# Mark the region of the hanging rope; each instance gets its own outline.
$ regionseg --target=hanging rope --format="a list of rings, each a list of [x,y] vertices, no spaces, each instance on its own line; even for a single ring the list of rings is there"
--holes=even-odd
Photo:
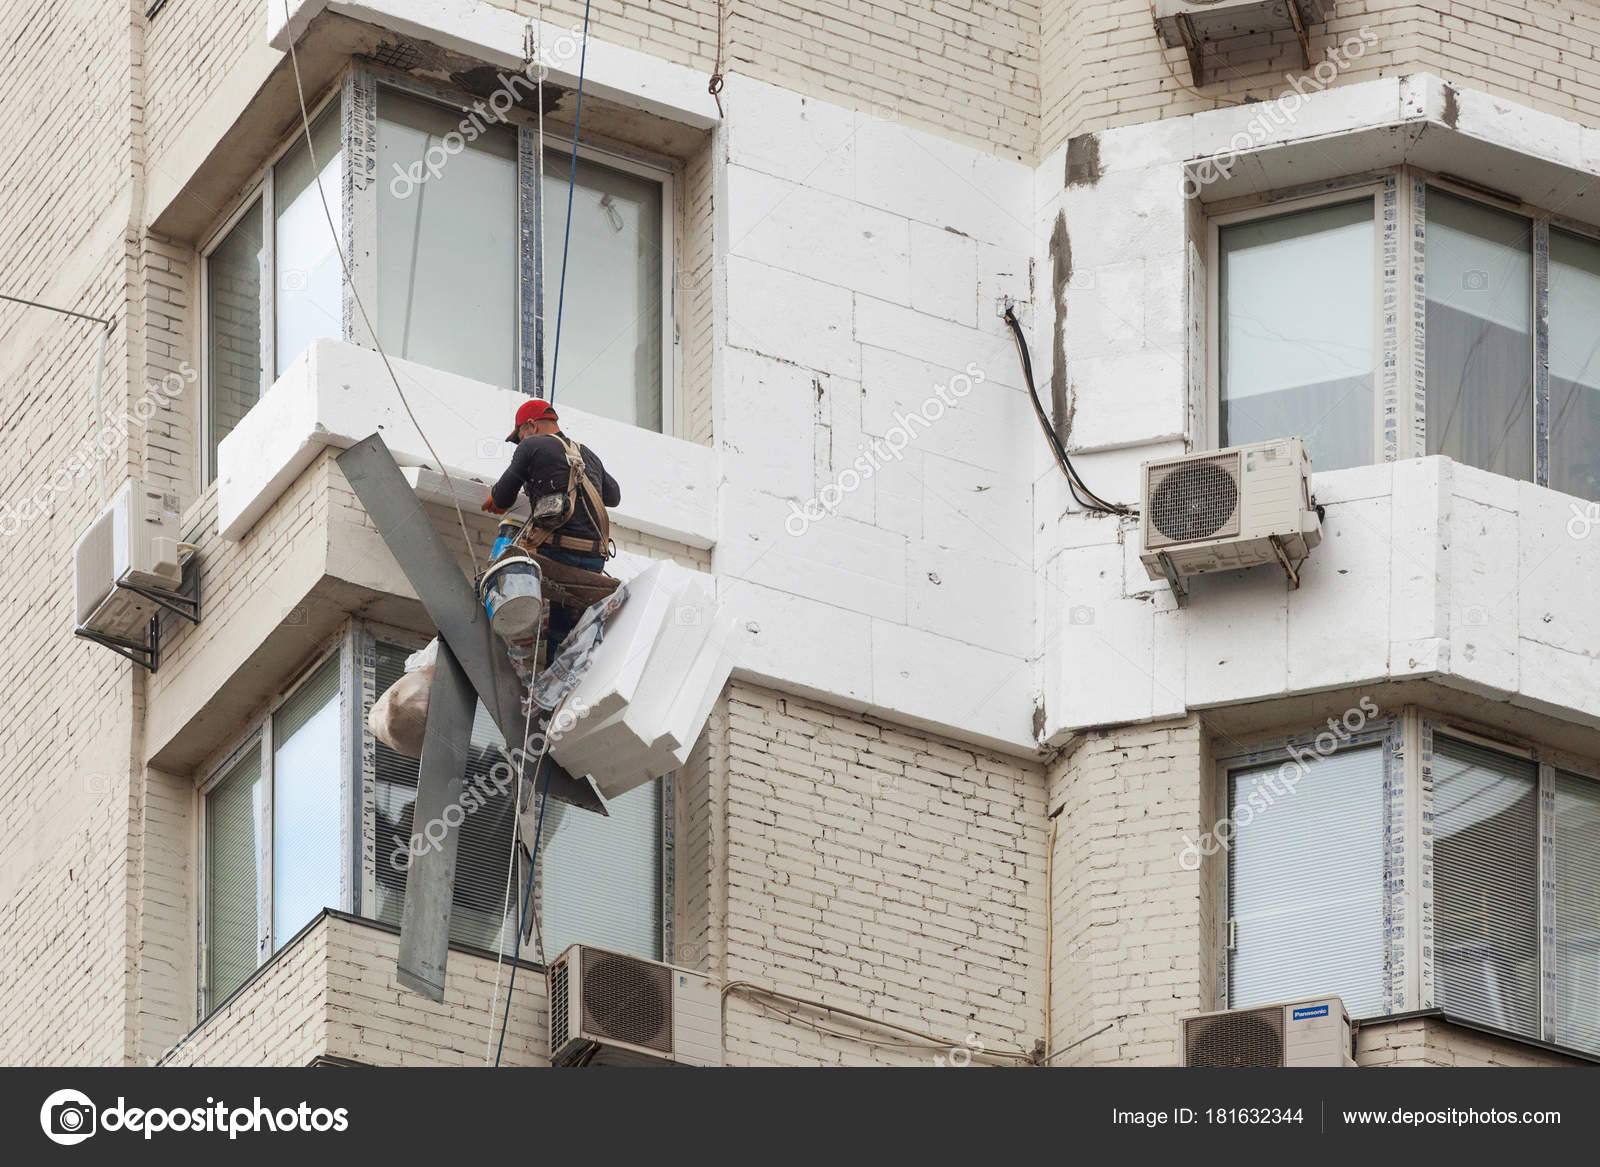
[[[716,56],[713,70],[708,85],[708,91],[715,99],[720,117],[725,116],[720,97],[724,84],[723,69],[724,41],[724,8],[725,0],[717,0],[717,27]]]
[[[554,348],[548,392],[548,401],[554,402],[559,358],[565,283],[570,250],[572,216],[584,82],[586,66],[587,44],[590,22],[591,0],[585,0],[580,59],[580,67],[576,97],[569,181],[569,192],[563,248],[562,268],[558,293],[558,309]]]

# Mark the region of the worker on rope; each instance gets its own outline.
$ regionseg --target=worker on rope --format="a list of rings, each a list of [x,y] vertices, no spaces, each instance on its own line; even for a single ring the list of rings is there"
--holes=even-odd
[[[546,659],[553,661],[583,610],[615,589],[618,581],[604,574],[605,561],[613,556],[608,508],[620,504],[620,486],[593,451],[571,440],[560,429],[556,409],[546,400],[534,398],[523,403],[516,413],[514,429],[505,440],[516,445],[509,467],[491,489],[481,508],[490,514],[505,514],[521,490],[527,494],[533,513],[525,524],[502,523],[497,547],[507,544],[505,554],[527,554],[539,565],[550,604]]]

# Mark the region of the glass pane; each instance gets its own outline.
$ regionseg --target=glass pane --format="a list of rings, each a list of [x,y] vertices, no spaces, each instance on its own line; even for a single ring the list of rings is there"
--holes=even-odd
[[[1550,241],[1549,299],[1549,486],[1588,500],[1600,500],[1600,331],[1594,326],[1600,318],[1600,242],[1552,230]]]
[[[1426,195],[1426,298],[1427,450],[1497,473],[1528,480],[1533,476],[1531,295],[1532,291],[1531,231],[1526,219],[1429,188]]]
[[[314,173],[310,154],[302,137],[275,166],[276,367],[274,376],[281,375],[315,339],[342,337],[342,272],[334,235],[329,229],[328,214],[336,225],[342,221],[342,151],[339,103],[336,99],[312,125],[313,146],[320,176]]]
[[[505,912],[505,887],[515,811],[508,768],[501,750],[502,739],[481,703],[476,711],[467,776],[472,798],[463,793],[463,811],[451,924],[451,942],[493,950],[503,942],[506,953],[512,950],[515,918],[520,909],[520,886],[514,891],[510,912]],[[378,902],[372,915],[385,923],[401,923],[413,822],[419,761],[397,753],[381,742],[375,742]],[[376,655],[375,692],[381,694],[402,677],[405,660],[412,650],[379,642]]]
[[[339,690],[340,666],[337,654],[296,690],[275,716],[273,728],[273,937],[276,950],[325,907],[342,908],[341,877],[343,862],[342,834],[341,729]]]
[[[1556,970],[1556,1043],[1600,1053],[1600,782],[1558,771],[1555,778],[1555,814],[1554,857]]]
[[[1296,435],[1304,439],[1317,470],[1339,469],[1373,462],[1375,336],[1376,322],[1374,202],[1367,198],[1347,204],[1317,208],[1225,227],[1219,230],[1219,352],[1221,440],[1224,447]]]
[[[266,279],[262,205],[258,198],[207,259],[207,291],[208,449],[208,482],[216,477],[216,447],[260,397],[262,377],[262,299]]]
[[[1435,1003],[1448,1012],[1530,1037],[1540,1037],[1536,801],[1536,767],[1533,763],[1439,735],[1434,743]]]
[[[258,744],[247,750],[227,775],[205,796],[206,858],[206,993],[209,1009],[214,1009],[255,971],[258,965],[260,888],[264,885],[265,791],[261,769],[261,752]]]
[[[1386,867],[1383,848],[1386,817],[1382,747],[1373,745],[1320,756],[1306,749],[1294,760],[1235,770],[1230,775],[1230,816],[1235,832],[1229,852],[1230,911],[1235,947],[1230,954],[1229,997],[1231,1006],[1249,1006],[1330,994],[1339,995],[1354,1018],[1378,1016],[1384,1010]]]
[[[662,185],[656,181],[579,158],[577,164],[571,227],[573,258],[566,273],[565,306],[561,314],[560,357],[555,388],[557,397],[584,410],[658,431],[662,429]],[[546,362],[547,384],[556,346],[555,332],[572,155],[551,149],[545,159],[545,208]]]
[[[572,943],[580,942],[649,959],[661,959],[663,939],[662,912],[662,780],[657,779],[608,802],[608,819],[554,802],[546,804],[545,837],[541,845],[543,927],[547,954],[552,959]]]
[[[516,388],[519,248],[516,131],[504,126],[489,126],[482,132],[461,112],[385,89],[379,89],[378,326],[381,341],[388,353],[505,388]]]

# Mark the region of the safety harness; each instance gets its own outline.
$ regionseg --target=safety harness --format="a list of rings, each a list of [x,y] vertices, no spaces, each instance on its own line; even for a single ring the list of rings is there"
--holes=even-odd
[[[569,472],[569,479],[564,493],[546,495],[534,500],[531,514],[515,542],[530,554],[545,545],[610,558],[615,554],[611,544],[609,513],[598,490],[588,475],[579,446],[560,434],[552,434],[563,445]],[[591,539],[557,533],[576,515],[581,499],[597,531],[599,538]]]

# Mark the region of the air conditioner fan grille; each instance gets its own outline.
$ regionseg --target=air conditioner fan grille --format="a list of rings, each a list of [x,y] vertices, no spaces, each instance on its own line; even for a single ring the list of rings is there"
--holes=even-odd
[[[1192,1067],[1269,1068],[1283,1065],[1283,1011],[1280,1006],[1262,1009],[1215,1014],[1187,1019],[1184,1023],[1185,1066]]]
[[[672,973],[669,968],[635,958],[584,948],[582,952],[581,991],[584,1032],[595,1039],[624,1042],[670,1055],[672,1051]]]
[[[1239,455],[1232,452],[1211,458],[1151,468],[1148,546],[1152,548],[1206,539],[1231,537],[1238,534],[1240,522]]]

